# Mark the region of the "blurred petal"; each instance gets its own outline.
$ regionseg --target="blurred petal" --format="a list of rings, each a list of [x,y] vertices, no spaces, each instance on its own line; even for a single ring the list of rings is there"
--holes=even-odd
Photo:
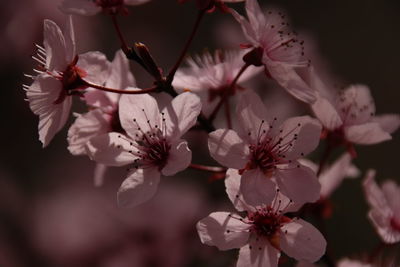
[[[322,124],[323,126],[329,130],[334,130],[341,126],[343,123],[340,117],[340,116],[333,105],[326,99],[321,96],[318,96],[316,102],[314,102],[311,106],[312,109],[315,115],[319,120]]]
[[[69,14],[84,15],[89,16],[94,15],[99,12],[101,11],[101,7],[97,6],[93,1],[81,0],[64,0],[61,4],[60,9],[65,13]]]
[[[99,164],[96,164],[94,172],[94,185],[97,187],[99,187],[103,185],[104,181],[105,174],[108,168],[106,165],[97,163]]]
[[[373,122],[377,122],[381,127],[384,131],[390,134],[394,133],[399,127],[400,125],[400,115],[398,114],[384,114],[382,115],[378,115],[373,118]]]
[[[197,223],[197,227],[198,233],[202,243],[215,246],[221,250],[227,250],[235,248],[239,248],[245,245],[248,241],[250,235],[249,228],[250,226],[242,221],[240,216],[238,215],[226,212],[214,212],[207,217],[201,220]]]
[[[118,192],[118,205],[122,207],[134,207],[147,201],[152,198],[155,194],[157,190],[158,184],[160,180],[160,174],[158,170],[154,168],[148,168],[144,169],[136,169],[128,174],[128,176],[123,182]]]
[[[392,139],[391,135],[383,130],[379,124],[375,122],[370,122],[365,124],[349,126],[345,128],[345,135],[347,140],[353,143],[357,144],[368,145],[375,144]]]

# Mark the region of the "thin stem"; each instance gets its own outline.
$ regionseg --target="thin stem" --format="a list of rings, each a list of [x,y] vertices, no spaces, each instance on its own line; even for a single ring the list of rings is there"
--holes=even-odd
[[[118,22],[117,20],[117,16],[116,14],[112,14],[111,17],[113,24],[115,30],[117,34],[121,44],[121,47],[127,58],[135,61],[136,62],[143,68],[148,72],[147,68],[144,64],[141,58],[139,57],[134,49],[129,47],[123,35]]]
[[[225,112],[227,123],[228,129],[232,129],[232,123],[230,111],[230,107],[229,98],[227,98],[225,102]]]
[[[191,33],[187,41],[186,42],[184,47],[177,61],[170,71],[167,77],[167,83],[171,84],[173,80],[174,76],[176,72],[183,60],[186,54],[188,49],[194,38],[199,27],[200,23],[206,12],[206,9],[201,9],[203,10],[199,10],[196,20]]]
[[[235,78],[234,79],[229,86],[229,87],[226,88],[224,93],[217,105],[214,109],[210,116],[208,120],[211,122],[213,122],[220,109],[225,101],[228,97],[240,77],[244,72],[250,65],[247,63],[246,62],[239,71]]]
[[[140,90],[125,90],[110,88],[99,85],[94,84],[87,81],[84,81],[86,86],[90,87],[103,91],[121,94],[142,94],[154,92],[158,90],[158,86],[157,88],[156,86]]]
[[[226,170],[226,168],[214,166],[209,166],[205,165],[195,164],[191,163],[189,167],[195,169],[204,171],[220,173],[221,172],[225,172]]]

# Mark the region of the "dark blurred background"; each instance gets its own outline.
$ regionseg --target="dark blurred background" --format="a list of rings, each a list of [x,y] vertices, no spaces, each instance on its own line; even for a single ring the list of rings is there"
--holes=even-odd
[[[216,210],[231,209],[224,195],[222,180],[208,184],[208,174],[190,170],[185,171],[176,176],[163,179],[156,198],[142,207],[131,210],[116,209],[116,192],[125,175],[125,170],[112,169],[107,174],[105,185],[99,189],[93,186],[94,163],[85,157],[72,157],[67,149],[66,134],[68,127],[58,134],[49,146],[43,150],[38,139],[37,126],[38,119],[30,110],[22,88],[23,83],[31,83],[22,73],[32,73],[34,62],[29,58],[34,52],[34,43],[42,44],[42,19],[49,18],[63,26],[65,17],[57,8],[59,1],[51,0],[4,1],[0,10],[0,74],[2,103],[0,107],[3,124],[1,134],[3,142],[0,164],[0,266],[234,266],[236,252],[218,252],[216,248],[200,245],[194,225],[199,219]],[[331,73],[340,84],[362,83],[369,86],[375,99],[378,114],[400,112],[399,70],[400,54],[400,3],[396,1],[368,0],[335,1],[300,0],[262,1],[261,5],[279,7],[286,11],[294,28],[306,37],[309,52],[326,72]],[[175,0],[154,0],[144,5],[130,8],[130,15],[120,19],[122,29],[130,43],[138,41],[146,44],[157,61],[166,72],[174,63],[190,31],[196,15],[196,9],[192,2],[180,6]],[[371,252],[380,242],[366,216],[367,206],[360,187],[361,179],[347,180],[333,195],[334,215],[327,223],[327,238],[335,259]],[[189,53],[201,53],[206,48],[237,48],[239,43],[245,41],[241,35],[239,26],[230,15],[217,12],[206,15]],[[75,17],[78,52],[97,50],[104,52],[111,60],[119,44],[109,18],[101,14],[91,17]],[[400,183],[399,166],[399,135],[397,131],[392,141],[373,146],[357,147],[359,157],[354,161],[363,174],[369,168],[376,168],[379,182],[390,177]],[[195,155],[192,162],[215,164],[205,152],[206,134],[190,133],[188,137]],[[132,63],[131,68],[139,87],[149,87],[152,81],[138,66]],[[267,104],[271,102],[266,84],[260,76],[257,89],[262,91]],[[302,104],[289,100],[290,105],[295,105],[298,115],[307,111]],[[270,89],[284,98],[292,98],[280,89]],[[83,105],[75,100],[74,111],[83,112]],[[234,4],[233,7],[243,11],[242,4]],[[318,159],[319,150],[312,155]]]

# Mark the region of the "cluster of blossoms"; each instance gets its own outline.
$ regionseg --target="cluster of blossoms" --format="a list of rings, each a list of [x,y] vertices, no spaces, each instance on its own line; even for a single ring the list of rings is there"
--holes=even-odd
[[[223,173],[227,195],[240,215],[228,212],[214,212],[197,223],[197,230],[202,243],[224,250],[240,248],[237,266],[277,266],[282,252],[298,261],[317,262],[323,255],[327,264],[332,265],[326,250],[327,242],[319,230],[301,218],[310,213],[324,219],[333,213],[328,199],[345,177],[357,177],[360,172],[351,162],[357,155],[354,145],[370,145],[389,140],[400,124],[399,114],[375,116],[375,105],[369,89],[364,85],[352,85],[339,92],[323,83],[305,55],[305,44],[287,22],[284,14],[275,10],[262,10],[256,0],[219,1],[215,0],[197,1],[199,15],[194,30],[178,61],[165,77],[145,45],[128,46],[118,26],[117,16],[128,12],[127,6],[143,4],[150,0],[64,0],[60,9],[69,15],[64,30],[48,19],[44,21],[44,46],[37,45],[37,54],[33,58],[39,63],[31,85],[24,86],[31,109],[39,118],[39,139],[45,147],[66,124],[74,96],[83,101],[88,108],[87,114],[74,114],[75,120],[68,132],[68,150],[74,155],[86,155],[98,164],[95,171],[95,184],[101,186],[106,166],[128,166],[129,171],[118,192],[118,205],[134,207],[147,201],[155,195],[161,176],[171,176],[190,167]],[[231,14],[240,25],[247,40],[240,46],[242,50],[218,51],[188,58],[186,67],[179,67],[200,21],[206,13],[216,9]],[[400,188],[391,181],[385,183],[380,190],[374,181],[374,171],[369,171],[363,184],[371,210],[368,215],[383,241],[387,243],[400,242]],[[111,17],[121,42],[122,50],[117,52],[111,63],[102,52],[77,53],[72,15],[92,15],[101,12]],[[272,116],[256,92],[239,84],[251,79],[261,72],[297,99],[310,106],[314,116],[298,116],[283,120]],[[214,167],[192,164],[192,152],[183,136],[193,128],[207,130],[209,154],[222,166]],[[155,79],[153,86],[145,89],[137,87],[128,60],[135,61]],[[317,165],[304,158],[319,146],[321,140],[325,140],[326,152]],[[333,150],[343,145],[347,151],[330,166],[326,164]],[[228,2],[245,2],[247,19],[228,6]],[[214,119],[225,106],[226,126],[216,130]],[[231,111],[229,102],[235,96],[235,112]]]

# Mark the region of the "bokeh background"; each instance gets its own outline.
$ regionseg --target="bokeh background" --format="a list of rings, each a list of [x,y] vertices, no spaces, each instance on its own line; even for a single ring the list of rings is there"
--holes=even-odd
[[[189,169],[174,177],[164,178],[155,199],[136,209],[117,209],[116,204],[116,192],[126,173],[124,169],[112,169],[107,172],[105,185],[99,189],[93,186],[94,163],[85,157],[73,157],[68,153],[66,138],[67,126],[46,149],[42,149],[37,132],[37,118],[30,110],[21,85],[30,82],[22,73],[31,73],[35,62],[29,58],[35,52],[34,43],[42,44],[42,19],[49,18],[62,25],[66,17],[57,9],[60,0],[17,0],[3,2],[0,11],[0,36],[1,130],[2,150],[0,161],[0,266],[100,266],[104,267],[147,266],[233,266],[237,251],[219,252],[216,248],[201,245],[194,226],[197,221],[213,211],[231,209],[225,195],[222,181],[208,182],[209,174]],[[260,1],[261,5],[278,7],[286,11],[291,20],[291,24],[306,40],[307,52],[319,68],[330,75],[339,87],[354,83],[363,83],[369,86],[376,101],[377,113],[399,113],[400,5],[398,1],[367,0],[337,1],[299,0]],[[147,4],[129,9],[131,14],[120,19],[122,29],[130,43],[138,41],[146,44],[159,64],[166,72],[174,63],[195,19],[196,10],[192,2],[180,6],[175,0],[153,0]],[[326,223],[328,244],[335,259],[371,253],[380,241],[366,217],[367,206],[361,188],[361,178],[347,181],[333,194],[334,214]],[[206,15],[189,53],[200,53],[206,50],[238,48],[238,44],[245,41],[237,24],[230,15],[217,12]],[[78,51],[101,50],[111,60],[119,45],[109,17],[102,15],[91,17],[75,17]],[[373,146],[357,147],[359,157],[354,161],[363,174],[369,168],[376,168],[379,182],[390,177],[400,183],[399,161],[400,137],[397,131],[392,141]],[[306,114],[308,109],[261,75],[251,85],[259,91],[271,112],[285,116]],[[206,153],[206,134],[195,132],[188,135],[196,163],[215,164]],[[149,87],[152,81],[138,66],[132,63],[131,68],[139,87]],[[83,105],[75,100],[74,111],[84,112]],[[388,252],[400,254],[399,245]],[[234,4],[234,8],[243,11],[241,4]],[[316,151],[312,156],[316,160],[321,152]]]

